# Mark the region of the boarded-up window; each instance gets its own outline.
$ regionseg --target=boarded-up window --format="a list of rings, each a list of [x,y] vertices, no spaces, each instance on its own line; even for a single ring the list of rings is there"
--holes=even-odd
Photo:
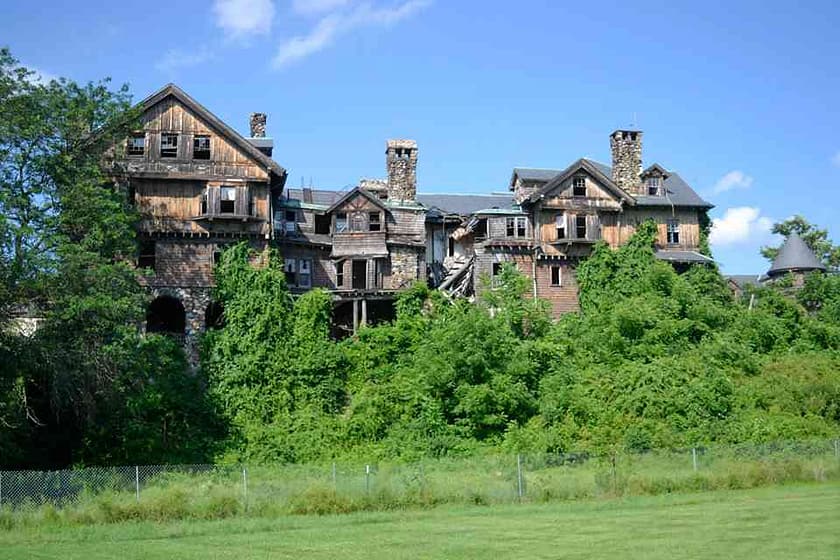
[[[202,160],[210,160],[210,135],[197,135],[194,137],[193,148],[193,159]]]
[[[231,214],[235,213],[236,191],[236,187],[228,186],[222,186],[220,189],[220,213],[225,214]]]
[[[178,149],[178,135],[174,133],[162,133],[161,137],[160,158],[176,158]]]

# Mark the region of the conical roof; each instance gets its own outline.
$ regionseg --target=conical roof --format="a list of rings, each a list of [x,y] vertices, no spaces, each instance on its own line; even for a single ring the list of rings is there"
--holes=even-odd
[[[795,232],[790,234],[778,253],[771,267],[768,272],[768,276],[772,276],[794,271],[823,270],[827,269],[820,261],[800,236]]]

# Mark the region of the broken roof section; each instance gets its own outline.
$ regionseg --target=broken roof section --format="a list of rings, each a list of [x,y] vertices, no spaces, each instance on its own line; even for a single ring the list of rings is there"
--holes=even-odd
[[[806,243],[796,232],[790,234],[781,248],[768,271],[768,276],[776,276],[790,272],[804,272],[816,270],[825,271],[826,267],[820,261],[811,249]]]

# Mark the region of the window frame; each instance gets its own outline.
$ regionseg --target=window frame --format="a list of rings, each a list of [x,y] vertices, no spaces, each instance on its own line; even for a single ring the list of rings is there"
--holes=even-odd
[[[562,276],[562,267],[559,265],[550,265],[550,285],[553,287],[563,287]],[[556,275],[556,280],[554,279]]]
[[[133,133],[129,138],[127,142],[126,153],[128,157],[141,157],[145,156],[146,140],[146,133]],[[142,144],[138,152],[138,150],[133,142],[137,140],[141,140]]]
[[[287,286],[297,286],[297,273],[296,258],[284,258],[283,269],[286,280]]]
[[[288,210],[288,209],[284,211],[284,231],[287,233],[297,233],[297,212],[293,210]],[[291,221],[288,217],[292,216]]]
[[[335,229],[334,233],[347,233],[349,230],[349,225],[348,216],[346,212],[338,212],[335,216]]]
[[[235,214],[236,210],[236,191],[237,187],[229,185],[220,185],[219,189],[219,214],[230,215]],[[233,192],[233,198],[229,200],[225,199],[224,192]],[[230,208],[229,211],[224,208]]]
[[[366,217],[362,211],[357,211],[350,213],[348,223],[349,231],[353,233],[358,233],[367,231],[367,221]]]
[[[505,226],[506,230],[506,237],[511,238],[527,238],[527,217],[521,216],[510,216],[506,218]]]
[[[336,287],[344,287],[344,269],[345,261],[341,260],[334,263],[335,273],[335,281]]]
[[[203,161],[207,161],[211,159],[211,136],[208,134],[197,134],[193,136],[193,150],[192,159],[197,160]],[[199,141],[204,141],[202,140],[206,140],[207,144],[206,150],[199,150],[197,149]],[[202,154],[206,153],[206,157],[197,157],[197,152]]]
[[[559,240],[563,239],[567,239],[568,233],[568,216],[565,212],[561,212],[555,215],[555,224],[556,238]]]
[[[381,212],[368,212],[368,232],[378,232],[382,231]]]
[[[671,245],[680,245],[680,223],[679,219],[674,218],[666,220],[666,244]]]
[[[582,175],[572,177],[572,197],[587,197],[586,177]],[[582,189],[582,192],[579,190]]]
[[[304,259],[298,259],[297,286],[303,288],[312,288],[312,259],[302,258]]]
[[[179,137],[178,133],[164,132],[160,134],[160,159],[178,159],[178,154]],[[174,144],[171,144],[164,141],[168,139],[174,140]]]
[[[579,214],[575,216],[575,239],[587,239],[587,216],[584,214]],[[580,235],[582,227],[583,235]]]
[[[661,192],[662,182],[660,177],[656,176],[647,176],[645,183],[648,196],[660,196]]]
[[[139,242],[137,267],[151,269],[152,271],[156,271],[156,240],[147,238]]]

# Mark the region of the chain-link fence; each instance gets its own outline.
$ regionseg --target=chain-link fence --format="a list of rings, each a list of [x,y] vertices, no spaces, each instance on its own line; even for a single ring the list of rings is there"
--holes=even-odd
[[[117,511],[122,518],[165,517],[223,517],[242,512],[271,513],[325,513],[447,503],[484,504],[545,501],[605,496],[635,495],[723,488],[742,488],[782,482],[840,479],[840,440],[833,439],[630,452],[624,451],[490,455],[459,459],[426,460],[413,463],[330,463],[319,465],[271,465],[249,466],[193,465],[131,466],[52,471],[0,471],[0,510],[32,510],[45,506],[57,509],[90,507],[97,511]]]

